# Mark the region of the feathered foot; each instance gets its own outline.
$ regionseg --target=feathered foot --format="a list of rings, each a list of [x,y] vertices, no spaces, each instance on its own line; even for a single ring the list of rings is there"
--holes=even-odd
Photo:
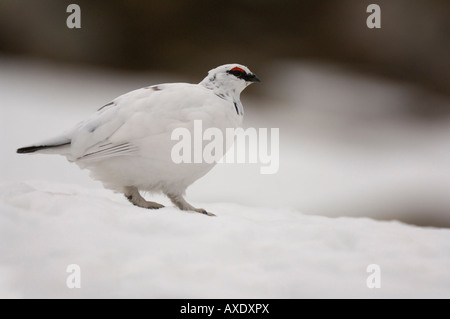
[[[163,208],[164,206],[158,203],[145,200],[140,194],[137,188],[133,186],[127,186],[129,187],[125,187],[124,195],[133,205],[144,208],[151,209],[156,209]]]
[[[191,205],[184,199],[182,195],[165,194],[169,197],[173,204],[174,204],[180,209],[184,211],[192,211],[200,213],[209,216],[216,216],[215,214],[208,212],[204,209],[200,208],[196,208]]]

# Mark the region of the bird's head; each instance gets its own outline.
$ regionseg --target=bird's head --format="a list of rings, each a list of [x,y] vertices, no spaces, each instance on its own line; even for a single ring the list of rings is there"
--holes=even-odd
[[[247,67],[239,64],[226,64],[213,69],[209,71],[207,77],[200,83],[206,87],[215,90],[222,90],[226,92],[233,92],[238,95],[250,84],[256,82],[261,82],[256,75],[251,72]]]

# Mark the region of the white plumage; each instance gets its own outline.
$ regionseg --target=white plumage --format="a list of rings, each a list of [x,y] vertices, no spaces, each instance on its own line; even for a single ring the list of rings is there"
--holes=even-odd
[[[202,120],[203,130],[215,127],[225,133],[225,128],[236,128],[242,124],[243,108],[240,98],[240,93],[248,84],[260,81],[247,67],[237,64],[227,64],[211,70],[206,78],[198,84],[176,83],[155,85],[129,92],[115,99],[101,108],[90,117],[62,135],[33,146],[18,149],[18,153],[41,153],[60,154],[66,156],[68,160],[90,170],[93,178],[102,182],[105,187],[124,194],[135,205],[147,208],[161,208],[160,204],[147,201],[139,194],[139,190],[153,192],[164,192],[181,210],[191,210],[211,215],[202,209],[198,209],[188,204],[183,197],[187,187],[210,170],[215,164],[199,163],[174,163],[171,158],[171,151],[176,142],[170,139],[175,128],[186,128],[193,134],[194,120]]]

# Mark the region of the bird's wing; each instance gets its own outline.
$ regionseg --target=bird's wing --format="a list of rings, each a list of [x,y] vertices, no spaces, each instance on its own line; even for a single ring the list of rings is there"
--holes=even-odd
[[[70,160],[85,161],[89,161],[124,155],[131,155],[136,151],[136,147],[131,143],[129,136],[123,136],[123,138],[113,138],[114,134],[128,122],[144,104],[148,104],[152,99],[152,95],[158,91],[149,87],[129,92],[108,103],[100,108],[86,120],[78,124],[69,134],[71,141],[71,156]]]
[[[167,133],[178,127],[182,126],[191,121],[192,110],[190,106],[200,106],[204,101],[203,92],[197,93],[198,89],[195,85],[180,83],[176,84],[164,84],[136,90],[123,95],[102,107],[88,119],[78,124],[70,134],[71,144],[71,160],[88,161],[103,159],[116,156],[133,155],[138,151],[138,147],[134,142],[140,139]]]
[[[76,159],[80,161],[84,161],[99,160],[117,156],[130,155],[134,154],[138,150],[136,146],[130,143],[112,144],[114,143],[100,143],[92,147],[91,147],[87,153]]]

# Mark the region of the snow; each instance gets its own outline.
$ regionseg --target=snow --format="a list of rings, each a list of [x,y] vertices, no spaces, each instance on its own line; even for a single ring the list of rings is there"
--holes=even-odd
[[[2,204],[0,209],[2,272],[9,275],[2,279],[1,297],[137,297],[160,298],[281,298],[328,297],[450,297],[450,230],[414,227],[395,222],[379,222],[364,218],[333,218],[304,215],[294,210],[251,207],[229,203],[201,204],[216,213],[219,217],[209,217],[194,213],[182,212],[172,206],[156,211],[146,211],[128,204],[122,196],[102,189],[93,190],[74,185],[35,181],[3,185],[0,190]],[[66,266],[77,263],[81,269],[81,289],[66,288]],[[369,264],[378,264],[381,269],[381,288],[369,289],[365,283],[369,274],[365,271]]]
[[[1,58],[0,87],[0,298],[79,298],[107,297],[190,298],[295,298],[326,297],[353,298],[450,298],[450,229],[412,226],[396,221],[377,221],[372,218],[407,219],[403,214],[388,215],[395,208],[422,207],[425,214],[437,207],[446,213],[435,215],[440,223],[448,221],[449,153],[442,145],[448,140],[450,124],[445,120],[432,127],[406,124],[399,120],[387,120],[387,115],[410,91],[390,84],[359,80],[334,72],[328,73],[314,67],[298,67],[292,76],[299,80],[305,91],[287,87],[277,104],[283,112],[262,107],[260,112],[253,106],[257,101],[243,95],[247,126],[264,127],[280,127],[280,171],[274,175],[261,175],[257,164],[221,164],[187,190],[187,199],[194,205],[215,213],[217,218],[179,211],[165,198],[156,195],[151,198],[168,206],[158,211],[148,211],[130,205],[123,196],[104,189],[88,177],[88,173],[59,156],[14,154],[16,148],[50,137],[81,120],[112,98],[135,88],[172,80],[169,76],[114,74],[102,71],[86,71]],[[353,127],[360,135],[351,139],[364,144],[371,140],[367,148],[348,143],[346,105],[361,103],[370,93],[369,88],[375,88],[373,95],[382,96],[385,109],[366,108],[359,113],[381,118],[385,123],[382,129],[367,124],[362,128]],[[317,85],[326,81],[337,83],[332,95],[347,89],[342,83],[346,81],[364,96],[349,93],[350,100],[321,97]],[[66,267],[74,263],[81,267],[81,289],[68,289]],[[369,289],[366,284],[369,264],[378,264],[381,270],[381,288]],[[335,100],[343,116],[325,106]],[[293,100],[299,100],[305,107],[299,109]]]

